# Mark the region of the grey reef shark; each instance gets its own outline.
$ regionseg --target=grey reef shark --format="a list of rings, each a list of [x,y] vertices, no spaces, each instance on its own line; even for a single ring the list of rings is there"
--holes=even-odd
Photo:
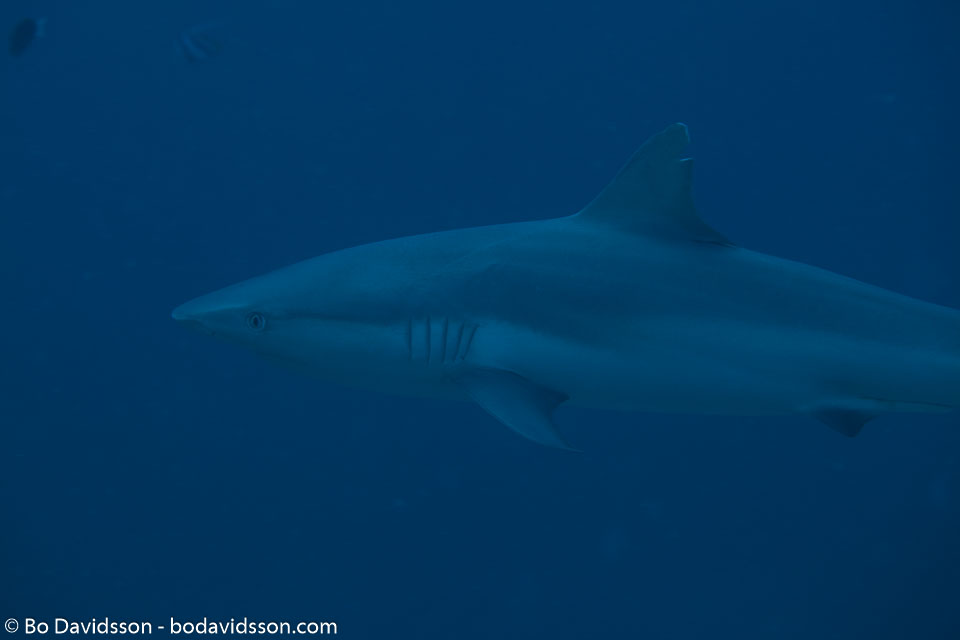
[[[519,434],[544,445],[570,449],[551,418],[560,404],[629,411],[762,416],[809,414],[849,437],[877,415],[898,412],[942,412],[960,407],[960,311],[914,299],[817,268],[740,248],[705,223],[696,212],[691,191],[692,161],[683,155],[689,140],[686,125],[675,123],[648,140],[604,190],[580,212],[558,218],[455,230],[392,239],[328,253],[193,299],[172,311],[175,320],[339,383],[396,394],[472,401]]]

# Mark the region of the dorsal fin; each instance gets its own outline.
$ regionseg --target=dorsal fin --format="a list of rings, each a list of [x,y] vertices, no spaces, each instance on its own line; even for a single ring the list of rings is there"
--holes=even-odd
[[[611,225],[628,232],[727,245],[731,243],[701,220],[695,209],[692,196],[692,159],[682,157],[689,140],[686,124],[677,123],[670,126],[644,143],[612,181],[590,204],[576,215],[582,219]]]

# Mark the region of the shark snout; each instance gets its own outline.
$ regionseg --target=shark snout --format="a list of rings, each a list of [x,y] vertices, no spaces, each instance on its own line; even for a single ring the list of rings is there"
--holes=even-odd
[[[182,322],[197,321],[203,316],[203,310],[201,306],[196,303],[201,299],[195,299],[180,305],[173,309],[171,316],[175,321]]]
[[[190,328],[204,332],[212,335],[213,331],[204,320],[209,316],[210,308],[203,297],[186,302],[176,307],[171,313],[172,319]]]
[[[190,300],[173,309],[171,313],[172,319],[183,325],[206,334],[238,337],[262,329],[265,321],[262,314],[250,304],[249,287],[235,285],[206,294]]]
[[[190,317],[187,311],[185,310],[184,305],[180,305],[173,310],[171,314],[172,319],[179,322],[184,322],[189,321]]]

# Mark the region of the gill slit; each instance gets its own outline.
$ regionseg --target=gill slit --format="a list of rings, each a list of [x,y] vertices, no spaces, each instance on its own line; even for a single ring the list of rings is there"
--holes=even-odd
[[[456,361],[459,353],[465,324],[463,321],[458,324],[458,330],[455,348],[453,350],[452,361]]]
[[[408,353],[408,359],[413,362],[413,347],[412,343],[413,339],[413,321],[411,317],[408,321],[406,329],[406,341]]]
[[[466,358],[472,344],[473,339],[477,329],[477,325],[472,325],[470,328],[466,343],[462,355],[459,359],[463,360]]]
[[[441,364],[445,362],[447,347],[448,328],[449,322],[449,318],[445,316],[444,318],[443,325],[442,337],[441,341],[442,349],[440,357],[440,362]]]
[[[431,358],[431,317],[427,315],[425,326],[425,335],[426,343],[425,347],[426,351],[425,362],[429,365]]]

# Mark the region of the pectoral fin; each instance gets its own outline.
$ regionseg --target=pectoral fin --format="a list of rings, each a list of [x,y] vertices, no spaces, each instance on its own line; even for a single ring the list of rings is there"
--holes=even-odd
[[[457,378],[470,397],[486,411],[519,434],[539,444],[570,450],[574,450],[557,431],[551,417],[553,410],[566,399],[565,395],[542,387],[512,372],[494,369],[479,369]]]

